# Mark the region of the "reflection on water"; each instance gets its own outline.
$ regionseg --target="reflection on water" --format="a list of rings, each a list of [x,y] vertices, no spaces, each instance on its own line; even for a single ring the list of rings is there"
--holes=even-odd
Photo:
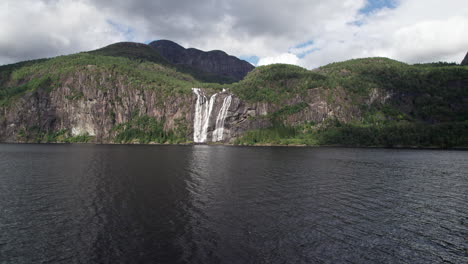
[[[468,152],[453,151],[317,148],[255,148],[212,146],[135,146],[71,145],[0,145],[0,263],[443,263],[463,263],[467,261],[468,209]]]

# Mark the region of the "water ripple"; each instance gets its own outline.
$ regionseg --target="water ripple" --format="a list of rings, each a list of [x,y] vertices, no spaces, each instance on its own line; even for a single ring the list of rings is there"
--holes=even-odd
[[[314,148],[262,148],[190,146],[109,146],[67,145],[0,145],[0,263],[468,263],[468,156],[466,152],[369,149]]]

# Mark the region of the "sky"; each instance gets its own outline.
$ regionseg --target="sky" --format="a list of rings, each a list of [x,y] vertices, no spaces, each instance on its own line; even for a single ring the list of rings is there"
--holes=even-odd
[[[443,61],[460,63],[468,50],[468,0],[244,0],[30,0],[1,0],[0,5],[0,65],[26,60],[63,55],[96,49],[119,41],[131,41],[145,43],[160,39],[169,39],[187,48],[192,47],[204,50],[221,50],[246,60],[257,66],[275,63],[289,63],[311,69],[333,62],[365,57],[387,57],[408,63],[419,63]]]

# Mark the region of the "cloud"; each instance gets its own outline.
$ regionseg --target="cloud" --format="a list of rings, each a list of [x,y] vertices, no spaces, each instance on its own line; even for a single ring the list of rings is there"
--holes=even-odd
[[[125,33],[107,22],[111,21],[115,24],[134,29],[131,35],[133,40],[143,42],[152,39],[171,39],[187,47],[196,47],[206,50],[221,49],[238,56],[257,56],[262,57],[277,56],[285,52],[290,47],[310,39],[311,34],[319,34],[322,29],[347,22],[364,4],[364,0],[295,0],[291,1],[275,0],[217,0],[173,0],[169,1],[157,0],[150,1],[122,0],[3,0],[0,6],[0,21],[2,28],[9,28],[0,37],[0,63],[33,58],[44,57],[91,49],[120,40],[127,40]]]
[[[312,68],[332,62],[354,58],[380,56],[388,57],[409,63],[431,62],[438,61],[460,62],[468,50],[468,2],[458,0],[446,0],[443,4],[439,1],[431,0],[422,1],[418,0],[403,0],[394,8],[384,8],[366,15],[358,15],[359,25],[350,23],[335,31],[326,31],[315,39],[313,47],[321,49],[317,52],[312,52],[299,62],[303,67]]]
[[[32,59],[54,56],[96,48],[125,38],[124,34],[102,19],[102,13],[92,6],[84,2],[68,0],[47,1],[25,0],[8,0],[0,2],[0,24],[2,28],[0,32],[0,64]]]
[[[297,65],[299,61],[299,59],[296,55],[289,53],[285,53],[277,56],[271,57],[267,57],[261,58],[258,62],[257,66],[261,66],[266,65],[280,63],[289,64],[293,64]]]
[[[0,4],[0,64],[9,63],[29,59],[53,56],[98,48],[115,42],[128,40],[142,42],[158,39],[171,39],[186,47],[196,47],[204,50],[221,49],[230,54],[247,58],[259,58],[258,64],[282,62],[292,63],[312,68],[332,62],[360,57],[377,56],[386,56],[407,62],[420,62],[444,60],[459,62],[468,48],[468,3],[464,0],[447,0],[443,2],[434,0],[298,0],[285,1],[281,0],[173,0],[169,1],[161,0],[144,1],[132,0],[3,0]]]

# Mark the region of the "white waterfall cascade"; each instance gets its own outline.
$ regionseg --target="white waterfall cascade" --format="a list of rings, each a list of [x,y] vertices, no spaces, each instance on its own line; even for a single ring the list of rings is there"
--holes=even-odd
[[[194,143],[203,143],[207,142],[208,134],[208,130],[210,119],[218,93],[213,94],[209,99],[204,95],[203,91],[199,88],[192,88],[193,92],[197,95],[197,99],[195,107],[194,126]],[[224,125],[232,99],[232,95],[229,95],[224,98],[223,103],[216,117],[215,128],[212,135],[212,142],[215,142],[223,140],[224,134]],[[227,91],[223,89],[223,93]]]
[[[232,95],[228,95],[228,96],[224,98],[222,107],[221,108],[216,119],[216,124],[215,129],[213,132],[212,141],[215,142],[221,141],[223,140],[224,132],[224,124],[227,116],[228,110],[231,104],[232,99]]]
[[[197,95],[197,99],[195,108],[194,125],[194,143],[203,143],[207,141],[208,127],[211,114],[216,99],[217,93],[212,95],[209,100],[203,93],[200,88],[192,88],[193,92]]]

